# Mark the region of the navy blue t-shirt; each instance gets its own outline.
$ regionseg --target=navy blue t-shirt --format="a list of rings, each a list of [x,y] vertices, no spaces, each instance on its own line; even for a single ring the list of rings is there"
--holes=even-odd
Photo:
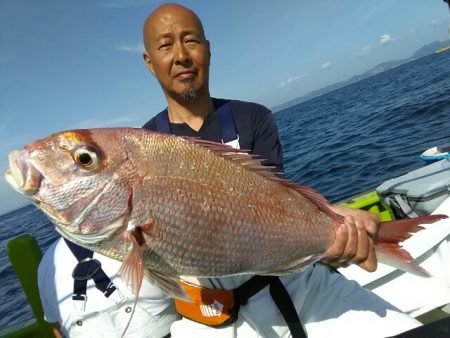
[[[217,109],[224,104],[228,104],[231,110],[234,122],[239,138],[240,148],[248,150],[253,154],[257,155],[264,159],[263,164],[276,167],[275,171],[283,173],[283,160],[282,149],[278,134],[277,127],[270,110],[263,106],[255,103],[233,100],[217,99],[213,98],[213,103],[216,110],[214,112],[205,117],[204,121],[199,131],[195,131],[185,123],[170,123],[171,133],[178,136],[183,136],[198,137],[203,139],[216,142],[221,142],[221,133]],[[156,124],[156,116],[144,124],[143,128],[148,130],[157,131]],[[158,114],[166,113],[164,111]]]

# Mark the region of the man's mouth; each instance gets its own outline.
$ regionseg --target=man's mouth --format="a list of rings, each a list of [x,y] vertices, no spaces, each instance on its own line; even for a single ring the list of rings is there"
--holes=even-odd
[[[196,75],[197,74],[193,71],[182,71],[177,73],[176,72],[175,78],[181,80],[186,80],[193,79]]]

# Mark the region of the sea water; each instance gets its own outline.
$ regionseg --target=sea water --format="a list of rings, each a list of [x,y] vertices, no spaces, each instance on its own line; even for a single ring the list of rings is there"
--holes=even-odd
[[[333,202],[374,188],[386,180],[403,174],[424,165],[419,156],[426,148],[450,142],[450,51],[439,54],[432,54],[363,80],[275,113],[275,117],[283,146],[286,177],[294,181],[314,187]],[[10,238],[26,232],[34,234],[43,251],[58,237],[54,229],[42,213],[33,206],[27,206],[0,217],[0,328],[6,327],[32,319],[31,310],[6,255],[6,244]]]

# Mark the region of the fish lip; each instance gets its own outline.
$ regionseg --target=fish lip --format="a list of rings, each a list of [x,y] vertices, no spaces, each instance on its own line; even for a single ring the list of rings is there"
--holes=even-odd
[[[9,156],[9,162],[10,168],[6,171],[4,175],[6,180],[11,186],[15,190],[20,193],[24,195],[32,196],[36,194],[39,190],[43,176],[33,165],[29,159],[27,153],[23,150],[16,150],[11,152]]]

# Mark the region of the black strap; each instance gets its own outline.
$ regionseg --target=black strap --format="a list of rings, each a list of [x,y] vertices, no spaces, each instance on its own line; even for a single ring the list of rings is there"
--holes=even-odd
[[[73,271],[74,285],[74,290],[72,298],[74,300],[86,300],[86,295],[87,281],[92,278],[94,281],[96,288],[102,292],[108,298],[116,289],[116,287],[111,280],[106,274],[101,267],[101,263],[97,260],[93,258],[93,252],[65,239],[67,245],[78,261],[78,263]]]
[[[233,117],[229,103],[224,103],[217,109],[217,113],[219,118],[219,122],[222,142],[225,143],[238,139],[238,136]],[[171,132],[170,123],[168,115],[168,110],[166,109],[161,112],[155,117],[155,121],[156,131],[163,133],[170,134]]]
[[[234,140],[238,139],[238,135],[236,129],[230,106],[227,102],[218,108],[217,112],[219,119],[220,128],[222,136],[222,143],[227,143]]]
[[[237,306],[236,311],[238,311],[240,305],[245,305],[249,299],[268,285],[269,285],[269,291],[274,302],[277,306],[287,324],[293,338],[306,338],[306,334],[304,330],[296,309],[286,289],[279,278],[276,276],[254,276],[239,287],[233,290],[234,291],[235,301]]]
[[[156,131],[157,131],[161,133],[170,134],[171,132],[171,130],[169,121],[168,112],[166,108],[165,110],[161,112],[156,116],[155,121],[156,127]]]
[[[293,338],[307,338],[305,333],[296,309],[286,289],[279,278],[276,277],[271,280],[269,288],[270,293],[274,301],[282,315],[288,326],[290,331]]]

